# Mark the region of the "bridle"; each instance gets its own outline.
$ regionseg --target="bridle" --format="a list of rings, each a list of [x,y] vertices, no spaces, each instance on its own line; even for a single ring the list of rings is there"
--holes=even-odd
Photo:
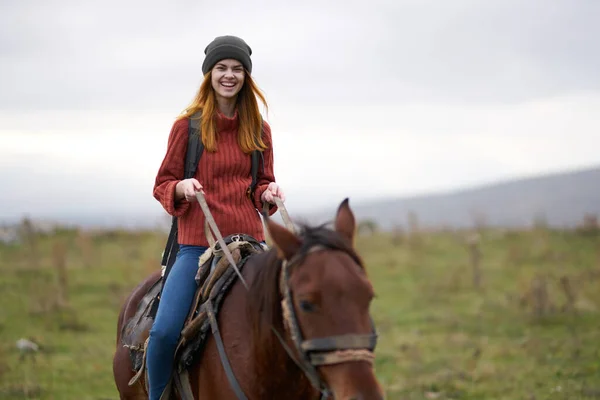
[[[304,253],[282,261],[279,283],[279,287],[282,298],[281,302],[284,326],[291,338],[299,358],[293,353],[282,337],[274,328],[272,329],[288,354],[304,373],[314,388],[321,393],[321,400],[331,397],[331,391],[320,376],[317,370],[319,366],[336,364],[353,361],[365,361],[371,364],[374,362],[374,353],[378,336],[372,319],[371,318],[372,334],[349,334],[304,340],[302,335],[293,303],[292,294],[289,282],[291,268],[301,260],[306,254],[327,249],[327,247],[318,244],[311,247]]]

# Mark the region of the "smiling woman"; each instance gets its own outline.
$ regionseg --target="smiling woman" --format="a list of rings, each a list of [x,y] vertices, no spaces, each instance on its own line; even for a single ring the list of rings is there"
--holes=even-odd
[[[206,57],[202,66],[204,79],[193,101],[174,123],[169,136],[166,154],[157,174],[153,194],[169,214],[177,218],[177,243],[179,247],[174,264],[167,271],[154,323],[150,331],[147,353],[149,400],[158,400],[166,388],[172,371],[172,359],[180,333],[197,289],[195,278],[200,256],[208,249],[209,243],[203,229],[205,217],[196,199],[196,192],[202,191],[224,238],[237,232],[249,235],[260,241],[265,242],[262,220],[256,209],[263,209],[263,203],[269,203],[270,216],[276,211],[274,195],[284,201],[284,194],[275,181],[273,165],[273,151],[270,126],[263,121],[258,106],[257,97],[266,105],[266,100],[252,80],[251,48],[243,39],[233,36],[221,36],[213,40],[205,49]],[[193,177],[184,176],[184,164],[188,142],[191,120],[198,120],[204,149]],[[251,153],[256,150],[263,152],[255,183],[251,173]]]

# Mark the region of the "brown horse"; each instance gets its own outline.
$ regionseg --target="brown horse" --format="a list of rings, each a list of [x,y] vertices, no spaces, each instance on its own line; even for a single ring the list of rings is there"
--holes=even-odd
[[[266,217],[266,223],[273,245],[270,250],[250,257],[242,271],[244,279],[249,285],[249,291],[237,280],[225,298],[218,315],[218,324],[231,369],[244,395],[249,399],[311,399],[328,398],[352,400],[381,400],[384,395],[373,369],[374,352],[376,337],[369,310],[374,291],[361,260],[354,249],[355,219],[346,199],[338,207],[333,230],[323,226],[314,227],[304,226],[298,236]],[[190,382],[195,399],[236,399],[242,396],[232,388],[220,358],[214,335],[209,335],[200,359],[189,371]],[[134,315],[139,301],[157,278],[156,274],[147,279],[129,296],[119,316],[116,352],[114,358],[114,373],[116,384],[122,399],[147,399],[142,383],[129,387],[128,382],[134,374],[128,352],[121,344],[120,333],[124,323]]]

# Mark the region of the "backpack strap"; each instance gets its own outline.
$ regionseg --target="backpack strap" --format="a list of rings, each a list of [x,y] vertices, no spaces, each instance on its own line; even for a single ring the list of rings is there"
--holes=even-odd
[[[184,179],[194,178],[199,161],[203,152],[204,148],[201,138],[201,129],[200,125],[201,117],[201,110],[190,116],[188,130],[188,145],[186,155],[186,161],[184,175]]]
[[[188,179],[194,177],[198,163],[202,154],[204,147],[201,140],[200,127],[199,121],[201,116],[200,110],[189,118],[188,129],[188,143],[186,153],[186,160],[184,170],[184,179]],[[177,218],[173,216],[172,221],[171,230],[168,238],[161,265],[165,267],[165,272],[164,277],[166,278],[175,260],[175,257],[179,249],[177,237],[178,229],[177,222]]]
[[[194,178],[199,161],[204,149],[204,146],[201,139],[201,130],[200,126],[201,110],[189,117],[188,130],[188,143],[186,153],[186,159],[184,169],[184,179]],[[165,269],[162,279],[163,285],[174,263],[179,250],[178,239],[178,230],[177,217],[172,217],[172,222],[170,231],[162,258],[161,264]],[[154,318],[158,308],[158,304],[162,293],[162,289],[153,303],[148,315],[150,318]]]
[[[263,162],[262,165],[264,173],[264,157],[262,152],[258,150],[254,150],[251,154],[251,171],[252,181],[250,185],[247,190],[247,194],[248,198],[252,199],[257,183],[257,176],[260,162],[261,158]],[[261,117],[261,133],[264,134],[264,126],[262,116]]]
[[[257,176],[259,160],[259,152],[258,150],[254,150],[251,154],[251,171],[252,181],[250,185],[247,190],[247,196],[251,199],[256,185],[257,183]]]

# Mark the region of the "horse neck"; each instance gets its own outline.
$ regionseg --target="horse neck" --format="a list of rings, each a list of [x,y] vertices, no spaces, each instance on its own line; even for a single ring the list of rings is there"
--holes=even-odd
[[[254,264],[252,269],[261,285],[256,285],[251,290],[249,302],[253,304],[248,315],[256,320],[250,322],[254,324],[254,329],[250,329],[253,360],[256,366],[256,376],[261,376],[259,392],[259,398],[276,398],[282,393],[286,393],[287,400],[319,398],[317,394],[304,374],[287,353],[272,329],[276,330],[285,340],[288,347],[292,349],[295,347],[283,325],[283,316],[278,287],[279,275],[275,269],[269,271],[262,268],[274,268],[269,262],[268,257],[258,257],[248,262]],[[261,302],[255,302],[260,298]],[[275,286],[270,286],[275,282]]]
[[[296,399],[308,399],[319,398],[317,393],[311,386],[309,381],[302,371],[290,357],[274,334],[267,343],[256,343],[254,349],[255,360],[260,360],[259,365],[259,370],[257,376],[266,377],[264,381],[261,378],[261,384],[264,391],[260,394],[260,398],[275,398],[281,393],[286,393],[287,400]],[[285,335],[286,345],[293,350],[293,344],[280,327],[279,333]],[[269,348],[271,350],[267,352],[259,350],[262,346],[269,346],[261,349]]]

